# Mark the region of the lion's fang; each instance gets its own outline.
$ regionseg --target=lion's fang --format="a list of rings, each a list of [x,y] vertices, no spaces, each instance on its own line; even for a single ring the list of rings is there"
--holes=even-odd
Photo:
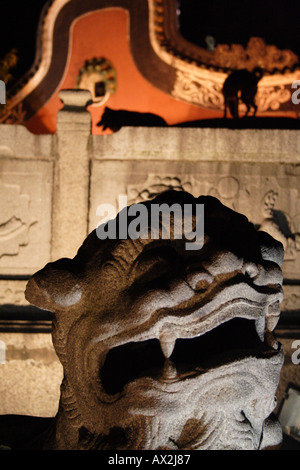
[[[171,355],[174,349],[176,340],[176,337],[166,332],[159,337],[159,339],[162,351],[166,359],[168,359]]]

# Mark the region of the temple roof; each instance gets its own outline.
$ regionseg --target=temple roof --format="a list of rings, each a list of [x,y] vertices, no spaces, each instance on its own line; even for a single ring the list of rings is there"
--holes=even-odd
[[[1,122],[30,122],[57,95],[59,90],[67,84],[71,73],[74,81],[69,80],[71,87],[81,87],[77,79],[86,64],[94,60],[111,61],[111,57],[101,54],[101,34],[93,39],[94,43],[99,40],[99,58],[74,49],[74,36],[76,28],[80,21],[92,15],[97,16],[100,31],[102,27],[100,13],[112,12],[117,17],[120,11],[126,12],[127,20],[127,38],[119,37],[121,33],[112,19],[110,25],[106,25],[110,43],[128,41],[131,57],[138,72],[152,90],[157,90],[172,99],[173,113],[176,122],[176,102],[187,107],[188,120],[215,117],[220,117],[224,106],[222,87],[226,78],[233,70],[245,68],[251,71],[258,66],[263,69],[264,75],[260,82],[257,95],[258,103],[258,114],[264,115],[297,117],[299,111],[292,101],[292,83],[300,77],[299,59],[296,53],[289,49],[279,49],[275,44],[268,44],[261,37],[250,37],[247,44],[217,44],[213,47],[202,47],[188,40],[183,36],[178,24],[178,11],[174,0],[91,0],[87,3],[80,0],[51,0],[46,3],[41,13],[37,32],[36,53],[34,63],[15,85],[9,90],[7,107],[0,118]],[[75,71],[70,69],[70,62],[76,53],[81,58],[82,66]],[[81,28],[82,42],[93,32]],[[134,102],[131,98],[132,107],[138,111],[145,111]],[[116,70],[120,70],[122,66],[117,58],[117,63],[111,63]],[[183,111],[178,113],[178,122],[183,121]],[[114,107],[118,107],[118,102],[115,97]],[[103,73],[99,68],[95,73]],[[154,106],[150,111],[157,112]],[[163,115],[159,108],[157,113]],[[168,120],[169,116],[161,116]],[[44,116],[49,111],[43,111]],[[108,46],[105,51],[109,54]]]

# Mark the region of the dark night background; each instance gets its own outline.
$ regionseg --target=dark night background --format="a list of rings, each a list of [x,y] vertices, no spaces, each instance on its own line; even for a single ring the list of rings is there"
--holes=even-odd
[[[300,55],[300,2],[288,0],[254,0],[250,1],[232,0],[211,0],[206,2],[194,0],[181,0],[181,10],[182,34],[192,42],[205,47],[204,39],[206,35],[213,35],[218,43],[238,43],[246,46],[250,37],[255,36],[263,38],[267,44],[273,44],[281,49],[291,49],[295,54]]]
[[[196,0],[183,0],[177,1],[180,13],[181,34],[187,39],[205,48],[205,37],[210,34],[216,39],[216,43],[238,43],[245,46],[251,36],[258,36],[263,38],[267,44],[273,44],[282,49],[290,49],[300,57],[300,2],[288,0],[254,0],[250,1],[232,0],[227,1],[213,0],[208,1]],[[0,59],[12,48],[16,48],[18,52],[18,65],[12,71],[15,81],[19,78],[30,68],[34,61],[36,46],[36,34],[39,17],[46,0],[29,0],[13,1],[1,0]]]

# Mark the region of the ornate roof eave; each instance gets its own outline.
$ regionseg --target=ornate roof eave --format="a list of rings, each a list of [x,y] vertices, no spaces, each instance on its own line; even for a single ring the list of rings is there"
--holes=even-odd
[[[251,38],[258,41],[257,47],[265,46],[268,53],[268,48],[282,60],[281,64],[273,63],[270,59],[268,64],[258,62],[253,64],[242,61],[236,56],[235,64],[224,66],[219,63],[215,56],[215,51],[205,49],[191,43],[181,36],[177,25],[176,6],[172,0],[149,0],[149,32],[151,44],[158,57],[176,70],[176,76],[171,93],[175,98],[212,109],[223,109],[223,103],[222,86],[229,73],[236,69],[243,68],[252,69],[256,66],[262,66],[264,74],[258,85],[257,101],[258,105],[258,111],[263,112],[270,110],[277,111],[283,103],[291,102],[291,86],[294,81],[300,79],[300,64],[297,56],[291,51],[280,51],[274,46],[266,46],[261,38]],[[239,45],[235,45],[237,51],[247,56],[248,51]],[[226,46],[230,54],[234,56],[230,46]]]
[[[224,44],[220,44],[213,50],[208,50],[190,42],[183,37],[180,32],[175,4],[173,0],[148,0],[150,15],[150,21],[149,26],[151,42],[158,55],[168,62],[173,58],[189,64],[195,67],[208,70],[227,74],[231,71],[237,68],[245,68],[252,69],[256,66],[262,67],[266,75],[283,74],[292,72],[296,69],[300,69],[300,64],[298,56],[290,50],[281,50],[276,47],[265,44],[264,40],[260,38],[251,38],[254,42],[255,52],[258,56],[253,64],[248,58],[244,57],[244,65],[238,54],[246,56],[252,51],[239,44],[228,45]],[[265,48],[265,55],[268,60],[262,64],[259,55],[261,47]],[[234,57],[235,63],[222,60],[220,55],[230,55]],[[259,40],[259,44],[255,44],[255,40]]]
[[[45,77],[49,69],[53,54],[53,38],[55,22],[60,11],[65,4],[72,0],[49,0],[42,9],[37,29],[36,42],[36,49],[34,61],[30,68],[7,93],[7,97],[8,99],[5,113],[0,118],[0,122],[5,120],[11,113],[12,109],[17,107],[22,101],[26,99],[35,88],[38,87]],[[23,114],[27,114],[26,112],[22,111]]]
[[[226,77],[233,67],[225,67],[217,64],[212,52],[191,43],[181,36],[177,23],[176,4],[171,0],[138,0],[138,8],[133,0],[92,0],[85,2],[78,0],[50,0],[45,6],[41,15],[38,30],[36,58],[33,65],[30,69],[11,91],[6,115],[1,117],[2,123],[9,116],[12,110],[22,103],[25,122],[34,115],[60,87],[68,58],[69,48],[69,34],[73,22],[82,15],[105,8],[121,8],[127,10],[130,16],[130,42],[132,54],[137,67],[145,78],[156,87],[178,99],[207,108],[221,110],[223,106],[222,85]],[[258,96],[260,102],[259,111],[276,110],[284,103],[291,101],[291,84],[300,77],[300,68],[297,64],[292,67],[287,67],[280,72],[275,69],[269,70],[259,83]],[[139,47],[142,41],[143,47]]]
[[[120,8],[128,11],[130,18],[129,24],[130,28],[130,41],[132,54],[138,68],[148,81],[154,84],[168,94],[171,84],[174,80],[175,70],[156,56],[149,41],[148,0],[138,0],[138,8],[133,0],[91,0],[87,3],[80,0],[50,0],[43,9],[39,20],[36,54],[34,63],[30,69],[9,92],[5,115],[1,116],[0,121],[4,122],[14,109],[22,102],[24,122],[33,116],[51,97],[60,87],[68,58],[70,39],[69,35],[73,22],[80,17],[88,13],[106,8]],[[143,48],[139,47],[141,36],[143,40]],[[147,56],[147,61],[143,60]]]

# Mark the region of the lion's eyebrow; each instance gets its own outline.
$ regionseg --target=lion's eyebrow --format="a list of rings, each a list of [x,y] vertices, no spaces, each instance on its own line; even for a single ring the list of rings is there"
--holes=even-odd
[[[136,240],[126,239],[124,240],[119,240],[112,251],[109,254],[107,258],[102,267],[108,266],[109,265],[116,270],[119,276],[124,276],[124,272],[128,272],[131,266],[134,261],[139,255],[143,248],[141,244]]]
[[[135,239],[127,238],[129,239],[120,240],[116,246],[111,252],[112,258],[118,260],[122,260],[126,263],[130,263],[142,252],[145,245],[152,241],[151,240],[138,238],[139,239]]]
[[[104,265],[109,265],[117,271],[119,277],[129,274],[136,260],[143,251],[145,246],[154,241],[150,239],[152,238],[146,239],[139,238],[135,239],[127,238],[129,239],[119,240],[114,248],[111,252]]]

